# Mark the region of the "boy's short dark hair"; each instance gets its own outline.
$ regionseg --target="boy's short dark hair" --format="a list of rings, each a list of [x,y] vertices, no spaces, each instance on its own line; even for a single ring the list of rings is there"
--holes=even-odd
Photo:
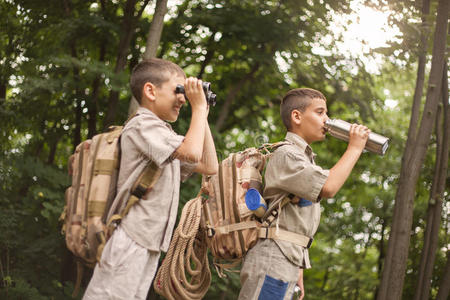
[[[142,94],[142,90],[145,83],[149,82],[153,84],[158,87],[168,80],[171,75],[180,75],[185,77],[185,73],[179,66],[172,62],[165,60],[157,58],[153,58],[144,60],[137,64],[133,69],[130,78],[130,87],[133,95],[138,102],[141,103]]]
[[[282,100],[280,108],[280,112],[282,120],[287,130],[291,130],[291,112],[295,109],[299,110],[303,113],[310,104],[313,99],[317,98],[322,99],[326,101],[325,96],[320,92],[316,90],[308,88],[297,88],[289,91],[287,93]]]

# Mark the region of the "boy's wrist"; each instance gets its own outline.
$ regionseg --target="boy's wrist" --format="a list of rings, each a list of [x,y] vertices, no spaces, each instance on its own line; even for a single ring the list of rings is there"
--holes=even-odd
[[[357,155],[359,156],[362,152],[364,148],[359,147],[355,146],[353,146],[349,144],[347,148],[347,152],[351,153],[349,154]]]
[[[192,118],[198,118],[203,119],[201,118],[207,119],[208,114],[208,110],[206,105],[205,107],[192,107]]]
[[[207,114],[208,110],[208,106],[206,104],[204,105],[198,105],[192,106],[192,110],[193,114],[194,112],[199,113],[203,113]]]

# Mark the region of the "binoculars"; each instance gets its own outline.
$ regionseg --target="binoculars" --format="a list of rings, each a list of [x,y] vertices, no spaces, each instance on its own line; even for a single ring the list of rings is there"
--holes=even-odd
[[[210,82],[204,82],[203,81],[202,86],[205,96],[206,100],[209,106],[215,106],[216,102],[216,94],[211,91],[210,84],[211,86]],[[176,87],[175,93],[180,94],[180,93],[184,95],[187,100],[189,100],[186,96],[184,86],[179,84]]]
[[[349,133],[351,124],[345,121],[337,119],[330,119],[325,122],[325,127],[328,133],[333,136],[341,140],[349,142]],[[375,133],[370,132],[367,142],[365,146],[365,150],[366,150],[379,155],[384,155],[388,148],[389,144],[389,138]]]

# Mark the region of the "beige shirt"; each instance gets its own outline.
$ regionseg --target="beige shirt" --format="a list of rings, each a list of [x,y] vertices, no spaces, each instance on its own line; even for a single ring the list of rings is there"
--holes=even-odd
[[[265,176],[265,182],[264,199],[270,203],[274,203],[288,195],[292,194],[302,198],[298,204],[289,203],[283,207],[277,220],[279,228],[285,230],[305,235],[311,238],[313,237],[318,227],[320,219],[320,202],[319,194],[329,174],[329,170],[324,170],[314,163],[314,155],[310,146],[299,136],[289,131],[286,136],[286,140],[292,144],[282,146],[275,150],[267,165]],[[308,249],[285,241],[275,240],[283,253],[291,262],[300,267],[306,268],[310,268]]]
[[[138,244],[152,251],[167,251],[169,246],[176,219],[179,198],[180,180],[187,179],[196,165],[182,162],[177,159],[171,159],[171,156],[185,138],[175,133],[169,124],[161,120],[151,110],[141,107],[136,111],[138,115],[131,119],[126,125],[121,136],[121,159],[118,183],[118,197],[130,197],[131,188],[143,170],[149,159],[153,160],[162,169],[161,176],[150,191],[132,207],[121,223],[122,228]]]

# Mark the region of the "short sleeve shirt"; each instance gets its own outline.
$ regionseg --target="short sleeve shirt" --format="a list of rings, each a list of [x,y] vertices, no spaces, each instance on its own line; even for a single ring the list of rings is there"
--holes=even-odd
[[[175,133],[169,124],[161,120],[151,110],[141,107],[137,111],[137,115],[126,124],[121,136],[121,159],[118,183],[118,192],[117,197],[130,197],[131,189],[138,177],[144,169],[149,160],[153,160],[161,169],[161,175],[151,190],[146,193],[130,210],[128,214],[122,220],[121,225],[125,231],[135,242],[152,251],[167,251],[175,224],[178,207],[180,180],[185,180],[192,172],[195,167],[194,164],[185,163],[171,157],[174,152],[182,143],[184,137]]]
[[[325,182],[330,172],[314,164],[314,155],[310,146],[299,136],[289,131],[286,136],[286,140],[290,144],[282,146],[275,150],[267,165],[265,176],[265,182],[264,199],[270,203],[277,202],[290,194],[296,195],[301,198],[298,204],[289,203],[283,207],[277,220],[279,228],[285,230],[308,236],[312,238],[317,230],[320,219],[320,200],[319,195]],[[308,249],[291,243],[286,241],[275,240],[286,258],[296,265],[303,268],[310,268]]]

